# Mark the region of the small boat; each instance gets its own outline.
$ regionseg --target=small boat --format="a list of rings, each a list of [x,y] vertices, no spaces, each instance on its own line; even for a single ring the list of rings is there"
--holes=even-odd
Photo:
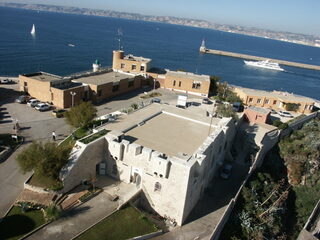
[[[32,35],[35,35],[36,31],[35,29],[35,25],[33,24],[31,32]]]
[[[244,62],[246,65],[262,68],[273,70],[282,71],[284,71],[285,70],[281,68],[278,63],[274,62],[270,62],[269,60],[261,61],[248,61],[244,60]]]
[[[70,43],[69,42],[68,46],[73,47],[75,47],[75,45]]]

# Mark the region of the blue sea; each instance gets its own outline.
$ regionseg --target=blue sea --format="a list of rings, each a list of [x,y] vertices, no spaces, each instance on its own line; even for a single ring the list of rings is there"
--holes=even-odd
[[[174,70],[181,69],[192,72],[220,76],[222,81],[235,85],[266,90],[281,90],[320,99],[320,71],[283,66],[285,72],[280,72],[249,67],[245,65],[242,59],[199,53],[199,46],[204,38],[208,48],[216,49],[310,64],[320,65],[320,48],[295,44],[268,39],[212,30],[159,23],[136,21],[121,19],[80,15],[76,15],[6,8],[0,7],[0,76],[6,75],[10,76],[37,71],[44,71],[59,75],[65,75],[90,69],[94,60],[99,59],[103,66],[112,66],[112,50],[118,49],[118,33],[121,32],[121,44],[125,52],[153,59],[153,66]],[[33,23],[36,27],[36,33],[34,37],[30,34]]]

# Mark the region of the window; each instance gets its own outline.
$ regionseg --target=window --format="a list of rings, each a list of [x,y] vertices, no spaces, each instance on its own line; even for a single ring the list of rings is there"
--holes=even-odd
[[[154,191],[161,191],[161,184],[158,182],[156,182],[154,187]]]
[[[125,64],[123,63],[121,63],[121,67],[120,65],[121,69],[125,68]]]
[[[257,102],[258,104],[261,103],[261,99],[257,99]]]
[[[140,68],[141,71],[144,71],[145,69],[144,65],[143,67],[142,65]]]
[[[277,100],[274,100],[273,103],[274,106],[277,102]]]
[[[179,87],[181,87],[181,81],[179,81]]]
[[[177,85],[176,84],[176,80],[173,81],[173,86]]]
[[[269,104],[269,99],[265,99],[265,104]]]
[[[134,64],[131,66],[131,70],[135,70],[136,69],[136,65]]]
[[[24,82],[24,86],[27,87],[28,86],[28,82]]]
[[[253,98],[249,98],[249,103],[253,102]]]
[[[112,91],[115,92],[119,90],[119,84],[115,85],[113,85],[113,87]]]
[[[201,85],[199,82],[193,82],[192,87],[194,89],[200,89]]]
[[[129,81],[128,83],[128,87],[133,87],[134,85],[134,81]]]
[[[96,94],[100,97],[102,94],[102,90],[98,90],[98,94]]]

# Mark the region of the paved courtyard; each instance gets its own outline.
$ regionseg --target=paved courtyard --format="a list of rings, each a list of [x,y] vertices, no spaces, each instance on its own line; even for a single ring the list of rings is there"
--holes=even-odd
[[[69,240],[89,227],[105,217],[110,214],[117,209],[119,203],[111,201],[106,193],[103,192],[98,195],[90,200],[79,206],[67,212],[66,216],[60,219],[49,224],[40,230],[25,239],[34,240]]]

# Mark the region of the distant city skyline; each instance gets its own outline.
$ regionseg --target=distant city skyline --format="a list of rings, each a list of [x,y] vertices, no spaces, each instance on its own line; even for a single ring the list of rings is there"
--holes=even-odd
[[[37,4],[44,4],[79,7],[119,11],[131,13],[138,13],[146,15],[169,16],[206,20],[215,23],[237,25],[267,29],[279,31],[285,31],[320,36],[320,0],[307,0],[303,1],[299,0],[270,0],[266,1],[258,0],[226,0],[222,1],[214,0],[205,0],[201,1],[191,0],[168,0],[156,1],[138,0],[134,1],[130,0],[115,1],[107,0],[94,0],[90,1],[84,0],[43,0],[39,1],[33,0],[0,0],[0,2],[30,3]]]

